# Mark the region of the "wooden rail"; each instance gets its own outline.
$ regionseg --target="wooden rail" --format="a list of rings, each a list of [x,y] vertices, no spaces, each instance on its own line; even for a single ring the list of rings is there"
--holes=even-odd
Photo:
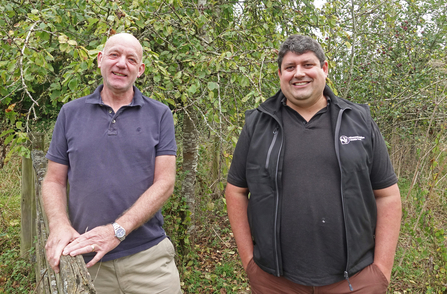
[[[60,272],[57,274],[51,269],[45,257],[45,244],[49,233],[48,224],[43,208],[41,196],[41,184],[45,174],[47,166],[47,161],[43,149],[43,135],[39,134],[30,134],[30,140],[31,158],[22,158],[22,197],[21,210],[22,214],[21,227],[21,252],[22,256],[26,256],[34,245],[35,251],[35,256],[29,259],[36,261],[36,289],[34,293],[48,293],[79,294],[96,293],[82,256],[70,257],[72,256],[62,256],[60,262]]]

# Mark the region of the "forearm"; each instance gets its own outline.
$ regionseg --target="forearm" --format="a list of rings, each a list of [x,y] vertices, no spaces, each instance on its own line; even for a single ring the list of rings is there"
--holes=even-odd
[[[386,197],[379,192],[380,197],[376,197],[377,211],[377,221],[376,230],[374,263],[382,270],[385,276],[389,279],[391,275],[391,271],[393,266],[395,253],[399,235],[402,212],[400,194],[397,185],[388,188]]]
[[[142,225],[154,216],[156,212],[160,210],[172,193],[174,189],[175,177],[175,156],[160,156],[156,158],[154,182],[139,198],[132,206],[119,217],[116,221],[119,224],[125,229],[127,234],[136,229]]]
[[[44,209],[48,220],[49,226],[50,231],[57,227],[65,225],[71,226],[68,215],[67,210],[67,206],[66,179],[64,182],[62,174],[62,179],[58,179],[59,174],[56,174],[54,166],[54,162],[53,165],[50,161],[48,172],[42,183],[42,197]]]
[[[69,224],[68,216],[67,212],[67,204],[66,197],[59,188],[52,183],[42,184],[42,194],[43,204],[47,217],[49,223],[50,231],[53,226],[63,224]]]
[[[163,205],[172,193],[174,184],[164,181],[158,181],[152,185],[149,189],[144,192],[131,208],[128,210],[115,221],[125,228],[127,234],[136,229],[142,225],[155,215],[155,213],[161,209]]]
[[[247,197],[248,193],[248,189],[237,187],[227,183],[226,194],[226,198],[227,210],[230,223],[237,246],[238,250],[244,269],[246,269],[249,261],[253,258],[253,243],[251,235],[251,231],[249,225],[247,212],[248,202],[249,201]]]
[[[71,242],[79,236],[79,235],[72,227],[67,214],[67,197],[66,193],[67,173],[68,167],[51,161],[49,161],[48,164],[47,173],[42,184],[42,197],[44,209],[48,219],[50,232],[45,247],[47,260],[56,273],[59,271],[59,262],[60,256],[64,248]]]

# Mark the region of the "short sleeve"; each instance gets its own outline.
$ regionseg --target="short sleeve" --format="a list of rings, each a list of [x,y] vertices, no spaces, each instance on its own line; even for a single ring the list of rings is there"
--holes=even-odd
[[[46,158],[57,163],[65,165],[69,165],[68,152],[67,154],[68,146],[66,138],[65,133],[66,122],[64,107],[62,107],[57,118],[55,126],[53,132],[52,138],[49,149],[46,155]]]
[[[158,144],[156,148],[156,156],[167,155],[176,155],[177,148],[175,138],[175,130],[173,118],[171,111],[167,107],[166,109],[161,117],[160,128],[160,139]]]
[[[246,160],[249,148],[250,143],[250,139],[246,130],[247,126],[246,124],[243,128],[234,151],[232,162],[230,168],[227,179],[228,183],[238,187],[244,188],[248,187],[246,179]]]
[[[382,189],[386,188],[395,184],[398,180],[393,168],[384,139],[377,125],[373,120],[372,125],[373,151],[373,155],[372,164],[370,175],[371,184],[374,190]]]

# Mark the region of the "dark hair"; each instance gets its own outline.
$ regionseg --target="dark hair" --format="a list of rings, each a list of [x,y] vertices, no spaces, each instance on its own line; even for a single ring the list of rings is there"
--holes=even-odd
[[[301,35],[290,35],[284,42],[281,46],[279,51],[277,60],[279,69],[281,70],[282,61],[285,55],[290,51],[291,51],[297,54],[302,54],[310,51],[314,53],[320,61],[320,65],[323,66],[326,59],[324,52],[321,46],[317,41],[310,37]]]

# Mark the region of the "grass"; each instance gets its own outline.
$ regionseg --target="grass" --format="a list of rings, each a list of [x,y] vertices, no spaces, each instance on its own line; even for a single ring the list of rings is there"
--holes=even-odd
[[[32,263],[30,261],[29,255],[24,256],[20,256],[20,208],[21,198],[20,194],[21,162],[20,158],[16,157],[12,157],[11,161],[6,164],[3,169],[0,169],[0,264],[0,293],[29,293],[34,289],[35,277]]]
[[[231,233],[225,231],[227,220],[226,216],[222,216],[216,218],[205,226],[201,227],[198,236],[194,249],[179,268],[181,272],[182,288],[185,293],[249,293],[248,281],[244,271],[239,261],[234,240]]]
[[[402,225],[399,242],[396,254],[392,280],[389,293],[447,293],[447,213],[447,198],[446,185],[438,187],[430,193],[419,182],[406,199],[406,196],[410,185],[409,181],[400,180],[401,193],[403,200],[403,215]]]
[[[447,196],[445,180],[433,186],[429,176],[418,181],[409,194],[410,182],[401,177],[400,184],[404,214],[393,274],[388,293],[394,294],[413,293],[447,293]],[[202,191],[197,216],[199,220],[193,250],[178,264],[184,293],[249,293],[248,281],[239,259],[222,198],[218,198],[213,201],[214,205],[209,205],[210,199],[206,191]],[[28,256],[20,257],[20,192],[21,160],[17,157],[13,157],[0,172],[0,293],[33,293],[35,285],[33,265]],[[170,204],[172,221],[176,219],[173,213],[178,207],[172,205],[176,201],[174,196]]]

